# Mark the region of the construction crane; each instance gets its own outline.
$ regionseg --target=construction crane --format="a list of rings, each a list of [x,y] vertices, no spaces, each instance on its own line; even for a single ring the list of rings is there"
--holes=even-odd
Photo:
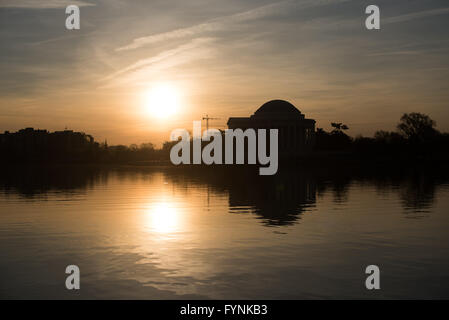
[[[209,120],[220,120],[220,118],[212,118],[207,115],[206,116],[202,118],[202,120],[206,120],[206,130],[210,129],[209,128]]]

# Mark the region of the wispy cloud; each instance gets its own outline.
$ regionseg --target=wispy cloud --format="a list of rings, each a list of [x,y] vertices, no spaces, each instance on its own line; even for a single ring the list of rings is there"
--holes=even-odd
[[[140,60],[106,77],[104,80],[114,83],[134,82],[138,83],[150,75],[172,67],[187,63],[195,60],[207,58],[211,56],[213,50],[210,45],[215,40],[212,38],[197,38],[186,44],[181,45],[175,48],[164,51],[154,56]],[[110,82],[107,86],[111,86]]]
[[[422,52],[418,51],[408,50],[404,50],[402,51],[395,51],[381,52],[368,54],[367,56],[373,56],[371,57],[380,56],[388,56],[407,55],[415,55],[422,54]]]
[[[277,9],[292,1],[283,1],[279,3],[271,4],[244,12],[229,16],[222,17],[210,20],[206,22],[189,27],[161,33],[135,39],[130,44],[116,49],[116,51],[120,51],[134,49],[150,44],[168,40],[194,36],[206,32],[210,32],[222,30],[229,23],[259,18],[269,14],[272,14],[273,10]]]
[[[0,8],[16,8],[39,9],[49,9],[64,8],[70,5],[76,5],[80,7],[85,6],[95,6],[95,4],[83,1],[65,0],[0,0]]]
[[[322,6],[346,2],[352,0],[287,0],[262,6],[243,12],[210,20],[203,23],[184,28],[138,38],[134,39],[132,42],[124,46],[117,48],[116,51],[136,49],[146,45],[168,40],[182,38],[192,36],[197,36],[202,33],[218,31],[227,29],[229,25],[238,24],[236,23],[254,20],[287,12],[293,8],[297,10],[311,7]]]
[[[381,21],[382,24],[389,24],[403,22],[427,17],[449,13],[449,8],[441,8],[437,9],[429,10],[418,12],[410,13],[408,14],[391,17],[386,18]]]

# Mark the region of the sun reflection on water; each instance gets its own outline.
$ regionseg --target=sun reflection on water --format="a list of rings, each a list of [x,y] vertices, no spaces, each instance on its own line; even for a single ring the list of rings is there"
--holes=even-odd
[[[165,202],[161,202],[150,205],[152,206],[146,211],[146,227],[150,229],[150,231],[162,234],[167,234],[174,233],[180,230],[181,226],[181,219],[179,210],[172,204]]]

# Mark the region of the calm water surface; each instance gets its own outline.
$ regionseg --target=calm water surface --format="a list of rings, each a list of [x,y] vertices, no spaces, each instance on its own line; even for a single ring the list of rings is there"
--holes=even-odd
[[[97,169],[63,168],[56,170],[29,168],[12,170],[2,174],[0,189],[0,298],[104,298],[169,299],[188,298],[243,299],[352,298],[449,298],[449,185],[446,179],[420,174],[402,174],[391,176],[316,175],[306,171],[287,172],[275,177],[265,178],[242,174],[195,173],[167,168],[137,169]],[[381,290],[374,292],[365,289],[365,267],[371,264],[379,265],[381,272]],[[81,271],[81,291],[65,290],[65,267],[71,264],[78,265]]]

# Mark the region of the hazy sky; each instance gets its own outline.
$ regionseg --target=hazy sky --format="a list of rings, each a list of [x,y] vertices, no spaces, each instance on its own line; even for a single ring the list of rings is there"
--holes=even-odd
[[[316,118],[318,127],[329,128],[329,121],[344,122],[350,127],[350,135],[372,135],[376,129],[393,129],[402,113],[415,111],[427,113],[436,120],[438,129],[449,132],[449,2],[445,0],[295,0],[280,1],[260,0],[97,0],[74,1],[67,0],[0,0],[0,131],[30,127],[60,130],[66,127],[92,134],[99,140],[107,138],[109,143],[140,143],[149,141],[157,143],[168,140],[170,130],[179,127],[192,129],[192,120],[199,120],[205,113],[222,119],[211,122],[214,127],[223,128],[229,116],[248,116],[267,100],[281,98],[292,102],[309,118]],[[158,120],[145,111],[144,95],[156,83],[169,83],[178,88],[181,96],[181,111],[168,120]],[[365,9],[368,4],[377,4],[381,11],[381,31],[369,31],[364,27]],[[65,6],[76,3],[81,8],[81,30],[65,29]]]

